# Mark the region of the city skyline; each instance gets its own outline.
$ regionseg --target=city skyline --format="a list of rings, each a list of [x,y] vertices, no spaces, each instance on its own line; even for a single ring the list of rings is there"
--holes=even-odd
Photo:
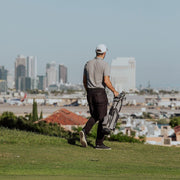
[[[38,75],[45,74],[44,70],[48,62],[54,61],[58,64],[64,64],[68,69],[68,81],[74,83],[82,83],[83,67],[87,61],[94,58],[95,54],[95,49],[98,44],[102,43],[106,44],[109,50],[105,59],[110,65],[112,60],[118,57],[135,57],[137,70],[136,71],[137,87],[140,85],[147,87],[149,80],[152,87],[167,88],[180,88],[179,78],[180,74],[179,68],[180,64],[179,57],[180,38],[179,34],[180,26],[179,17],[180,19],[180,1],[176,0],[172,1],[168,0],[153,0],[149,1],[137,0],[129,0],[125,1],[119,0],[109,1],[111,0],[87,1],[85,2],[81,0],[76,1],[48,0],[33,0],[31,1],[17,0],[12,1],[8,0],[2,0],[0,8],[0,19],[2,23],[0,31],[1,36],[0,49],[1,47],[0,60],[0,65],[9,70],[13,69],[13,64],[14,58],[19,54],[25,54],[32,55],[37,57]]]
[[[40,78],[44,77],[45,81],[43,86],[45,86],[43,89],[47,88],[50,85],[56,85],[64,83],[71,83],[69,84],[73,83],[67,80],[68,68],[63,64],[57,64],[55,61],[47,62],[46,66],[43,71],[45,73],[41,73],[37,72],[37,56],[25,56],[21,54],[22,55],[18,55],[15,59],[15,67],[16,65],[16,61],[19,57],[21,60],[21,58],[25,60],[24,64],[24,74],[23,76],[27,78],[36,79],[36,82],[34,81],[33,80],[34,86],[31,81],[31,88],[29,89],[35,89],[39,87],[38,80],[39,82],[39,76]],[[130,89],[132,90],[146,88],[153,88],[150,81],[147,81],[145,86],[142,86],[142,84],[137,85],[136,78],[136,62],[134,57],[118,57],[114,59],[113,58],[110,65],[111,73],[111,79],[114,86],[116,86],[115,80],[113,80],[114,72],[113,67],[118,68],[118,66],[122,66],[120,69],[122,68],[122,71],[117,74],[121,75],[119,77],[120,79],[118,81],[120,83],[121,82],[120,78],[125,78],[126,75],[127,80],[128,79],[126,83],[125,82],[121,84],[118,85],[118,89],[119,91],[123,90],[127,90],[129,88],[121,88],[127,86],[127,87],[131,87]],[[4,68],[7,72],[6,73],[7,78],[11,79],[6,83],[10,82],[11,83],[13,79],[15,86],[16,89],[16,68],[15,68],[11,71],[7,69],[4,65],[1,65],[0,68]],[[132,60],[135,66],[132,75],[131,72],[128,76],[127,72],[124,74],[124,69],[126,66],[127,61]],[[164,89],[169,90],[173,89],[176,90],[180,90],[180,88],[176,87],[167,87],[163,88],[154,88],[157,89]],[[50,76],[48,79],[48,75],[47,70],[50,66]],[[7,87],[14,88],[12,87],[14,86],[10,85]],[[123,73],[125,76],[121,77],[122,75]],[[83,84],[81,83],[74,83],[77,84]],[[51,66],[53,66],[53,69],[51,69]],[[63,68],[63,71],[59,69]],[[62,75],[63,79],[62,81],[61,77]],[[41,81],[44,81],[44,80],[41,79]],[[117,67],[114,66],[117,65]],[[41,70],[43,69],[42,67]],[[38,88],[41,89],[43,88]]]
[[[57,68],[56,62],[52,61],[52,62],[46,64],[46,67],[44,75],[39,75],[37,72],[37,68],[38,68],[37,64],[37,60],[38,60],[36,56],[30,56],[18,55],[15,60],[14,72],[14,77],[15,89],[18,91],[24,91],[37,89],[44,90],[55,88],[57,88],[62,84],[66,84],[67,82],[67,67],[61,64],[57,65],[59,66]],[[6,80],[7,85],[10,82],[7,82],[7,76],[8,72],[9,71],[5,70],[4,66],[0,66],[0,80],[1,80]],[[4,83],[4,81],[3,82],[0,83]]]

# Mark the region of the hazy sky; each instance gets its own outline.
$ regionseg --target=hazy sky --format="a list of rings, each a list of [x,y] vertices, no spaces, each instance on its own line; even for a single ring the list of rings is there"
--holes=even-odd
[[[137,88],[141,83],[145,88],[150,80],[151,87],[180,87],[180,0],[0,0],[0,65],[4,65],[8,69],[13,69],[16,56],[19,54],[37,56],[38,60],[38,74],[45,74],[45,64],[54,60],[58,64],[63,64],[68,67],[68,78],[69,82],[77,83],[82,82],[83,67],[86,61],[95,57],[95,48],[97,44],[105,43],[109,50],[105,60],[110,64],[112,60],[117,57],[135,57],[137,66],[136,73]]]

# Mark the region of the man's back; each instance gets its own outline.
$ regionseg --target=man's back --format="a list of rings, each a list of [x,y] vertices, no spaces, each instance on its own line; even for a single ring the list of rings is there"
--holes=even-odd
[[[110,74],[110,72],[108,64],[105,62],[100,58],[94,58],[94,59],[87,62],[84,69],[84,74],[86,75],[87,79],[87,88],[104,88],[105,86],[103,79],[104,76],[109,76]]]

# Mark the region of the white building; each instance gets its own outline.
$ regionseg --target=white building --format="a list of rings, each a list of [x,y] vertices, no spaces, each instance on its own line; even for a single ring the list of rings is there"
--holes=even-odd
[[[8,88],[13,89],[14,87],[14,77],[12,72],[8,71],[7,78],[7,84]]]
[[[135,58],[131,57],[119,57],[117,58],[112,60],[111,67],[111,79],[112,83],[116,89],[116,90],[120,92],[123,90],[125,91],[134,90],[136,89],[136,63]]]
[[[27,67],[26,73],[26,77],[32,78],[31,79],[31,89],[37,89],[37,57],[33,56],[28,56],[27,59],[26,63],[27,62],[26,68]]]
[[[26,76],[29,77],[36,78],[37,76],[37,57],[33,56],[27,56],[27,67]]]
[[[46,65],[46,77],[47,83],[46,84],[48,88],[50,85],[54,85],[57,84],[57,74],[56,63],[54,62],[52,62]]]

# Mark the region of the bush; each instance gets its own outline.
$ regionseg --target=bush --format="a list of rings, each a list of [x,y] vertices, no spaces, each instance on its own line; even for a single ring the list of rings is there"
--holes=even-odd
[[[180,117],[175,117],[171,119],[169,124],[171,124],[169,125],[173,128],[179,125],[180,125]]]
[[[131,131],[131,136],[134,137],[135,137],[136,133],[135,131]]]
[[[152,116],[151,118],[150,113],[146,112],[143,112],[143,118],[146,119],[152,119]]]
[[[27,121],[24,117],[20,116],[18,117],[17,118],[17,119],[15,127],[17,129],[23,130],[27,130],[28,129],[28,125]]]
[[[109,138],[110,141],[127,142],[134,143],[144,143],[143,138],[139,139],[135,139],[135,138],[131,136],[123,135],[123,133],[121,132],[119,133],[115,135],[116,134],[111,134]]]
[[[46,121],[42,121],[38,123],[35,123],[37,124],[31,123],[32,128],[31,126],[31,128],[33,132],[35,132],[46,135],[60,137],[66,137],[66,133],[67,134],[64,130],[64,129],[59,126],[60,125],[49,123],[44,122]]]
[[[2,126],[11,129],[16,129],[28,131],[34,132],[51,136],[64,137],[68,136],[67,135],[67,131],[66,133],[65,130],[58,125],[57,124],[47,123],[45,121],[41,121],[38,123],[36,123],[36,124],[31,121],[26,119],[26,117],[22,117],[22,116],[17,117],[11,112],[4,112],[0,118],[0,126]]]
[[[73,132],[67,131],[69,132],[66,131],[61,127],[57,124],[47,123],[45,121],[41,121],[37,123],[32,122],[31,120],[27,120],[26,118],[21,116],[17,117],[11,112],[4,112],[0,118],[0,126],[6,127],[10,129],[16,129],[34,132],[46,135],[59,137],[66,138],[70,144],[75,144],[77,140],[78,142],[79,140],[79,132],[83,129],[81,128],[73,128]],[[111,137],[105,139],[112,141],[126,142],[141,143],[145,141],[143,141],[143,137],[139,140],[134,138],[133,136],[135,135],[133,132],[131,137],[130,137],[121,133],[120,133],[116,135],[113,134],[109,136]],[[93,127],[89,135],[90,137],[95,138],[97,137],[97,133],[98,123],[96,123]],[[89,139],[88,144],[91,144],[91,140],[90,141]]]
[[[75,145],[77,140],[78,142],[80,138],[79,136],[79,132],[83,129],[81,127],[75,128],[77,127],[72,127],[73,132],[68,132],[68,133],[66,137],[67,140],[69,144],[71,144]]]
[[[1,115],[0,120],[0,126],[3,126],[11,129],[15,128],[17,121],[17,117],[11,112],[5,112]]]

